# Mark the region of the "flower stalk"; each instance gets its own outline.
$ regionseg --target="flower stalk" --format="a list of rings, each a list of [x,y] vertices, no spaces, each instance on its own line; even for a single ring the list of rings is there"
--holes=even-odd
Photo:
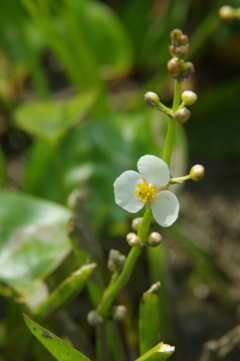
[[[118,278],[113,282],[111,282],[104,292],[102,299],[97,308],[97,313],[104,318],[110,316],[110,309],[114,300],[116,296],[126,283],[130,276],[136,262],[140,254],[143,247],[133,247],[129,253],[125,263],[122,271]],[[144,216],[139,228],[137,235],[142,241],[146,243],[146,237],[150,224],[152,220],[152,213],[151,209],[146,209]]]
[[[170,167],[171,158],[174,140],[176,126],[176,122],[177,122],[176,118],[170,118],[169,121],[168,129],[167,133],[166,138],[163,155],[163,159],[168,165]],[[175,89],[174,94],[173,105],[172,110],[173,114],[178,110],[181,98],[182,83],[177,80],[175,80]]]
[[[175,80],[175,88],[172,109],[165,107],[161,102],[157,94],[152,92],[147,92],[144,97],[147,104],[164,112],[169,115],[169,121],[163,155],[163,160],[151,155],[146,155],[140,158],[137,165],[139,172],[131,171],[126,171],[119,176],[114,183],[115,200],[118,205],[131,213],[136,213],[146,205],[146,210],[138,229],[136,239],[139,238],[139,244],[135,242],[131,245],[131,237],[127,238],[128,243],[132,247],[125,261],[122,271],[114,273],[110,282],[103,294],[102,299],[98,306],[96,311],[98,315],[104,319],[112,316],[112,304],[116,296],[124,286],[128,280],[144,245],[149,245],[148,232],[153,216],[159,224],[164,227],[170,226],[178,218],[179,203],[176,197],[168,188],[169,183],[178,183],[190,178],[198,180],[202,176],[203,172],[199,167],[186,176],[177,178],[170,178],[170,166],[176,127],[176,122],[184,123],[183,118],[179,119],[174,115],[178,110],[194,103],[197,97],[194,93],[189,91],[185,93],[182,99],[182,81],[194,72],[193,63],[185,62],[184,59],[188,52],[188,38],[178,29],[174,29],[170,35],[172,45],[169,46],[170,53],[173,57],[168,63],[168,69],[171,75]],[[161,240],[161,235],[155,234],[156,239],[153,246],[160,244]]]

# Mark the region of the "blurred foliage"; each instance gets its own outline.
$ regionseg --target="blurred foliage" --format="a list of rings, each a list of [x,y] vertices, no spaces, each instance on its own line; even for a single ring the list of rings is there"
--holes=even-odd
[[[200,159],[228,159],[240,157],[238,110],[240,47],[239,48],[240,22],[236,19],[228,23],[218,20],[218,8],[225,3],[221,0],[212,2],[204,0],[124,0],[50,0],[6,0],[1,3],[0,29],[0,133],[2,144],[0,151],[0,189],[0,233],[0,303],[2,311],[0,315],[0,361],[53,359],[33,343],[20,315],[23,311],[32,316],[37,306],[46,308],[45,316],[39,311],[39,319],[57,334],[61,334],[67,343],[81,351],[92,348],[92,332],[86,324],[86,314],[101,295],[103,285],[99,286],[97,276],[91,276],[82,294],[81,307],[77,306],[80,299],[64,308],[58,303],[58,310],[52,316],[47,306],[51,303],[51,292],[65,287],[65,280],[72,280],[70,274],[81,266],[80,259],[69,253],[72,245],[67,240],[66,223],[74,213],[73,207],[66,206],[69,196],[77,189],[86,204],[89,218],[100,241],[93,239],[103,259],[109,246],[129,231],[129,215],[114,204],[112,184],[118,175],[126,169],[136,169],[136,161],[144,154],[162,155],[168,119],[166,115],[144,105],[143,95],[147,90],[156,91],[167,106],[172,102],[173,84],[167,73],[169,33],[173,28],[181,28],[190,38],[190,59],[195,65],[197,73],[183,86],[196,92],[199,100],[192,108],[192,118],[185,126],[177,128],[171,172],[175,175],[184,174],[189,154]],[[176,334],[166,284],[167,265],[164,249],[147,251],[147,259],[140,260],[139,273],[145,288],[135,275],[136,298],[150,287],[142,268],[147,268],[152,282],[161,280],[162,284],[159,300],[161,337],[158,341],[175,342]],[[208,283],[230,307],[225,278],[219,274],[210,255],[195,244],[174,227],[169,233],[195,260],[194,272],[188,283],[189,287],[194,279]],[[129,343],[135,351],[137,334],[128,318],[126,326],[130,336],[128,341],[114,322],[99,331],[103,338],[97,348],[99,358],[115,360],[130,359]],[[67,331],[68,327],[59,321],[67,310],[67,326],[77,329],[78,341]],[[83,258],[95,259],[90,246]],[[128,304],[129,292],[118,297]],[[81,240],[87,224],[83,219],[81,226]],[[82,288],[71,289],[69,299]],[[134,303],[129,306],[135,320]],[[79,328],[79,320],[83,322],[85,330]],[[240,6],[237,0],[230,5]],[[127,247],[118,243],[127,253]]]

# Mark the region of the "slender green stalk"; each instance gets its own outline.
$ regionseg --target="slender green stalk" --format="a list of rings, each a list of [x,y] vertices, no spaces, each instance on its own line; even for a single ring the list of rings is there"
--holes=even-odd
[[[170,181],[170,183],[179,183],[183,181],[187,180],[191,178],[190,174],[188,174],[188,175],[180,177],[175,178],[171,178]]]
[[[98,313],[103,317],[107,317],[109,314],[109,309],[111,306],[115,297],[127,282],[130,276],[138,257],[140,254],[143,247],[133,247],[129,253],[122,271],[115,283],[111,283],[107,288],[104,293],[101,301],[97,309]],[[148,229],[152,219],[152,213],[151,209],[146,209],[144,216],[138,231],[137,235],[143,242],[147,242],[145,240]]]
[[[170,118],[168,128],[166,139],[163,156],[163,159],[168,165],[170,167],[171,156],[172,152],[174,139],[176,126],[176,119],[174,118]],[[182,83],[176,80],[175,84],[175,88],[173,104],[172,110],[174,115],[174,113],[178,108],[180,103],[181,95]]]

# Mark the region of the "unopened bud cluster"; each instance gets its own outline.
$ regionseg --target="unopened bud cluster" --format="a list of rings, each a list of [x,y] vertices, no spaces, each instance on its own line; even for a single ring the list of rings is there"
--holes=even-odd
[[[111,249],[109,253],[108,262],[108,269],[112,272],[116,272],[114,271],[120,272],[122,269],[124,265],[126,258],[127,257],[123,255],[117,250]]]
[[[194,67],[192,63],[184,60],[188,53],[189,47],[188,40],[188,36],[183,34],[180,29],[175,29],[170,33],[171,45],[169,45],[169,50],[170,54],[173,58],[169,60],[168,65],[167,63],[167,68],[170,74],[173,78],[178,80],[178,82],[182,82],[186,78],[190,77],[194,72]]]

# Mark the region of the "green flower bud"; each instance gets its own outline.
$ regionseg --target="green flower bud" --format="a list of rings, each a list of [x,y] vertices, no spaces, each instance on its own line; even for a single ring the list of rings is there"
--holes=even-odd
[[[191,115],[191,113],[188,109],[184,107],[184,108],[179,109],[174,113],[174,117],[176,118],[179,123],[183,124],[183,123],[187,122]]]
[[[174,79],[176,79],[182,75],[183,71],[183,66],[181,62],[179,61],[177,57],[173,57],[175,58],[170,59],[167,64],[167,68],[169,72]]]
[[[103,322],[103,318],[96,312],[98,311],[93,310],[89,312],[87,316],[87,320],[90,325],[95,327],[96,326],[97,326]]]
[[[135,233],[131,232],[132,233],[128,233],[126,237],[126,239],[128,243],[131,247],[136,247],[141,246],[142,242],[141,244],[141,240]]]
[[[234,9],[230,6],[224,6],[220,8],[218,13],[220,18],[224,20],[231,20],[234,16]]]
[[[140,218],[135,218],[132,222],[132,227],[134,231],[138,231],[138,230],[143,219],[142,217],[138,217]]]
[[[184,91],[181,96],[182,101],[184,101],[187,106],[194,104],[197,100],[197,96],[194,92],[190,91]]]
[[[127,310],[125,306],[121,305],[117,306],[116,306],[112,308],[113,310],[112,318],[118,321],[119,321],[123,320],[126,316]]]
[[[149,237],[148,240],[148,245],[151,247],[156,247],[160,244],[162,240],[162,236],[158,233],[156,232],[152,232]]]
[[[160,100],[157,94],[153,92],[148,91],[150,92],[145,93],[144,97],[145,101],[149,106],[153,107],[160,106]]]
[[[199,181],[203,178],[205,171],[204,167],[201,165],[197,164],[192,167],[190,171],[190,175],[191,179],[195,181]]]

